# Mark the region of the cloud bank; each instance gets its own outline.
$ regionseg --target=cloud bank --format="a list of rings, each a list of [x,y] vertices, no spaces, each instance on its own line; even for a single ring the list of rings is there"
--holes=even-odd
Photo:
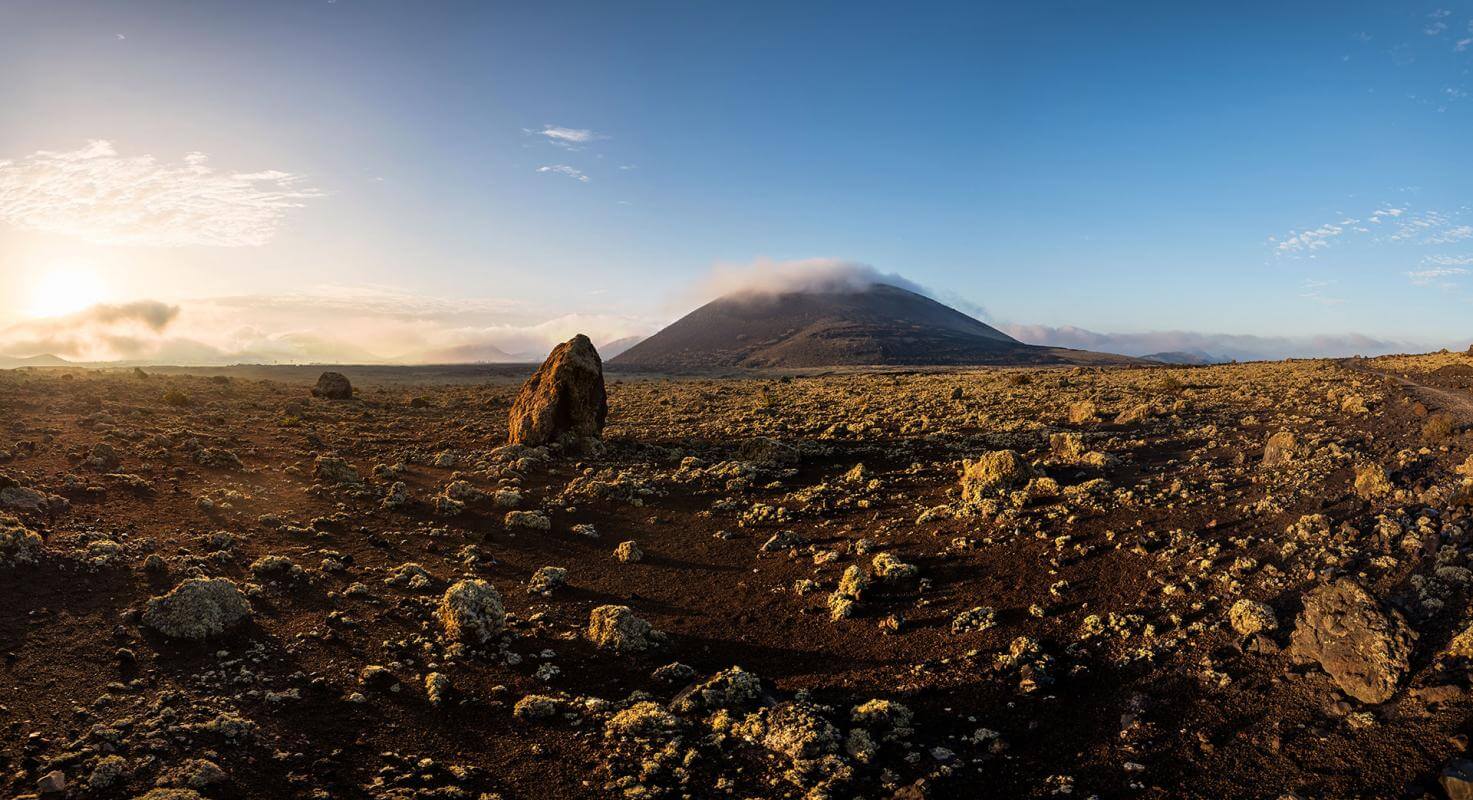
[[[1360,334],[1323,335],[1299,337],[1208,333],[1184,331],[1158,331],[1134,333],[1100,333],[1076,327],[1017,324],[1003,324],[996,327],[1021,341],[1032,344],[1101,351],[1133,356],[1140,356],[1166,352],[1188,352],[1208,355],[1218,360],[1271,360],[1313,357],[1335,358],[1359,355],[1371,356],[1403,352],[1424,352],[1458,345],[1454,343],[1434,343],[1384,339]]]
[[[770,295],[790,293],[820,293],[861,291],[877,284],[894,286],[918,293],[929,294],[924,288],[894,273],[885,273],[868,264],[831,258],[816,258],[803,260],[781,261],[762,259],[743,265],[717,265],[694,290],[707,300],[726,295]]]
[[[658,324],[650,319],[620,314],[590,313],[545,314],[507,300],[434,298],[380,287],[323,287],[287,295],[250,295],[197,299],[172,305],[150,300],[122,305],[99,305],[69,316],[26,321],[0,331],[0,356],[25,357],[48,354],[83,362],[123,361],[180,364],[274,363],[451,363],[541,360],[555,343],[586,332],[599,346],[651,332]]]
[[[25,321],[0,331],[0,354],[22,356],[51,354],[76,360],[111,360],[144,358],[154,351],[150,345],[166,336],[167,330],[180,313],[180,307],[151,300],[146,300],[119,305],[103,304],[66,316]]]
[[[191,152],[178,164],[165,164],[148,155],[121,157],[110,142],[99,140],[70,152],[40,151],[17,161],[0,161],[0,220],[22,228],[74,237],[100,244],[164,247],[201,246],[244,247],[265,245],[274,237],[287,212],[323,194],[303,184],[301,176],[274,170],[245,173],[219,172],[209,165],[207,155]]]

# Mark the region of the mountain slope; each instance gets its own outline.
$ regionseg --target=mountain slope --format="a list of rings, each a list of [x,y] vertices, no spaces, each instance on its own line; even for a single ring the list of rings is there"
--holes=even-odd
[[[877,283],[865,289],[768,295],[727,295],[704,305],[610,361],[619,366],[666,370],[726,368],[816,367],[854,365],[936,365],[1090,363],[1130,362],[1122,357],[1026,345],[973,318],[929,298],[897,287]]]

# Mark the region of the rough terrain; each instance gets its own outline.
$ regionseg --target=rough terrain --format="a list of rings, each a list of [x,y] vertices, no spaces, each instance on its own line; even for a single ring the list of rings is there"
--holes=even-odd
[[[352,390],[295,379],[54,369],[0,371],[0,795],[96,798],[909,798],[934,797],[1269,798],[1436,797],[1466,789],[1473,652],[1469,355],[1448,353],[1378,359],[1139,369],[1041,368],[668,379],[609,376],[603,438],[573,447],[506,445],[518,382],[403,383],[342,370]]]

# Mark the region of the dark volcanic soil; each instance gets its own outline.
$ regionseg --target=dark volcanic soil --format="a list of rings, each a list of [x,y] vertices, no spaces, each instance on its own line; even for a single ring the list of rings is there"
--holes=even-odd
[[[1107,371],[1087,369],[836,375],[794,379],[612,381],[603,451],[579,456],[502,447],[514,384],[362,384],[351,402],[314,399],[300,382],[76,371],[0,372],[0,510],[44,540],[30,549],[0,540],[0,795],[133,798],[156,786],[181,786],[211,798],[884,797],[1321,798],[1442,796],[1436,776],[1467,745],[1469,628],[1468,434],[1423,442],[1426,415],[1440,410],[1415,388],[1445,362],[1407,358],[1361,365],[1317,362]],[[1351,577],[1417,635],[1406,669],[1387,666],[1396,692],[1375,706],[1348,697],[1318,663],[1297,663],[1286,652],[1307,592],[1336,577]],[[227,577],[250,599],[249,619],[201,642],[170,637],[142,622],[144,603],[194,576]],[[508,611],[507,631],[487,643],[461,647],[445,636],[434,612],[447,588],[463,578],[488,581]],[[600,649],[585,634],[593,608],[621,604],[665,634],[640,651]],[[684,690],[736,665],[760,679],[760,690],[690,706]],[[1020,453],[1028,474],[959,483],[963,461],[1004,449]],[[1234,631],[1229,611],[1244,598],[1266,603],[1278,625],[1250,635]],[[852,565],[870,576],[846,617],[834,618],[842,574]],[[527,580],[544,565],[567,568],[566,584],[545,597],[528,593]],[[1261,465],[1269,435],[1294,433],[1283,464]],[[426,696],[429,673],[450,681],[441,703]],[[957,617],[985,606],[991,622],[968,629]],[[408,505],[384,507],[395,481],[407,488]],[[644,558],[618,561],[615,546],[633,540]],[[1356,479],[1378,466],[1387,486]],[[333,474],[339,458],[359,476]]]

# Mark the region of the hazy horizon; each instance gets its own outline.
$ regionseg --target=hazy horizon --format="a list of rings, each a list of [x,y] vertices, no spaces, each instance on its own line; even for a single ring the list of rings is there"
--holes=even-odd
[[[51,354],[71,360],[193,364],[250,361],[355,363],[526,360],[580,331],[602,346],[648,335],[716,295],[749,284],[807,285],[815,273],[912,287],[1027,342],[1137,355],[1183,350],[1236,359],[1374,354],[1468,347],[1473,216],[1467,134],[1473,123],[1473,3],[1337,4],[1333,10],[1254,3],[1227,8],[1079,3],[889,6],[842,4],[578,4],[560,7],[325,1],[304,3],[8,2],[0,52],[0,358]]]

